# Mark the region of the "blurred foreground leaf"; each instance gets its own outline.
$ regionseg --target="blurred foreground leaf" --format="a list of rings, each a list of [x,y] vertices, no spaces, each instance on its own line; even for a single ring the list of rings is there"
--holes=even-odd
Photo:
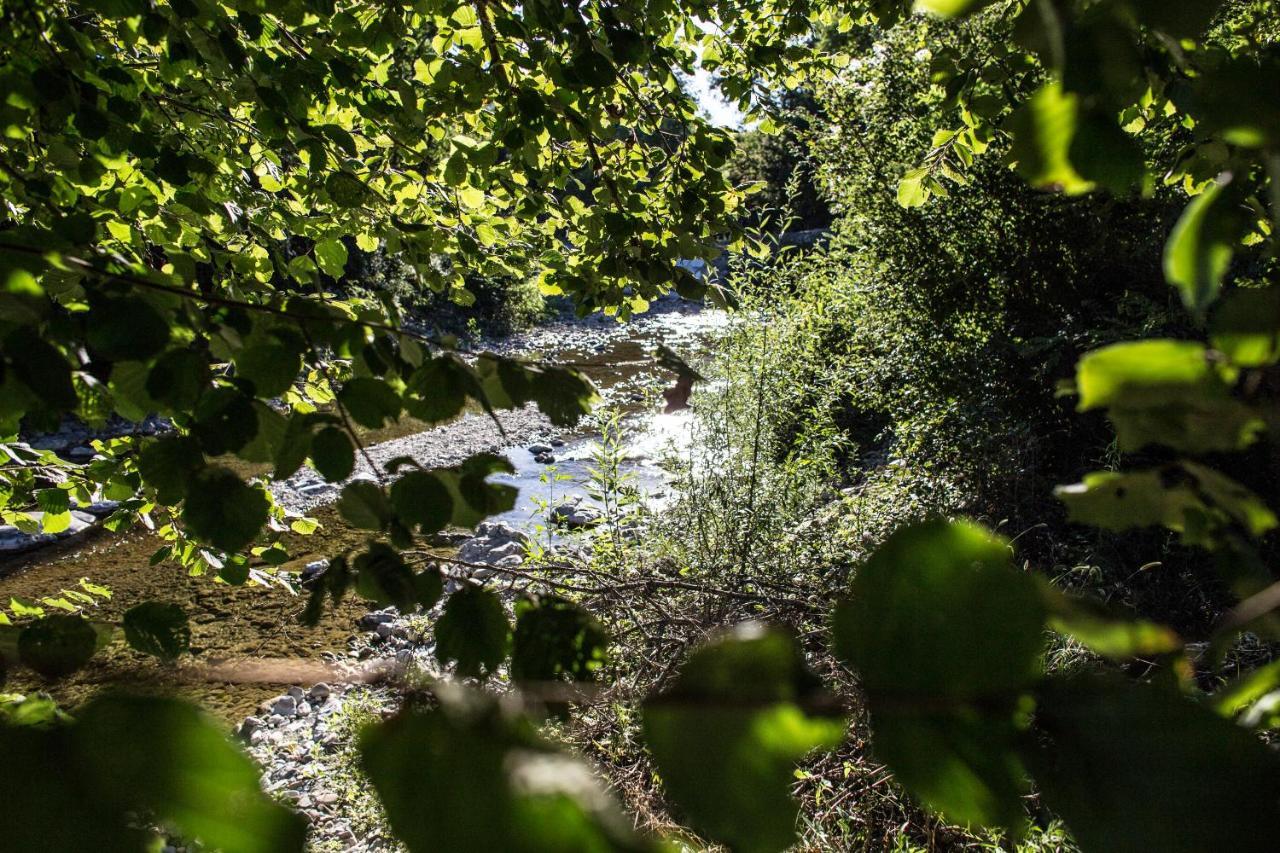
[[[796,642],[785,633],[749,622],[692,653],[671,689],[647,702],[643,714],[644,735],[668,793],[687,816],[691,826],[711,839],[745,853],[771,853],[793,845],[799,807],[789,794],[796,762],[815,749],[835,747],[845,732],[845,721],[825,699],[814,676],[805,667]],[[823,704],[819,716],[809,713],[814,704]]]

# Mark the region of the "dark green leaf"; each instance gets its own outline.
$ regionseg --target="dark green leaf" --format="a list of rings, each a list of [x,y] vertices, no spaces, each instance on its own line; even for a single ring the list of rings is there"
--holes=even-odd
[[[501,603],[496,594],[482,587],[467,584],[448,598],[442,615],[435,625],[436,657],[443,665],[456,664],[456,672],[462,676],[484,678],[492,674],[507,656],[511,637],[511,630]]]
[[[135,606],[124,613],[122,624],[125,638],[131,647],[140,652],[168,661],[174,660],[190,649],[191,631],[187,616],[181,607],[175,604],[156,601],[148,601]]]
[[[601,623],[581,606],[556,596],[526,597],[517,603],[511,670],[513,679],[531,681],[548,681],[566,678],[575,681],[593,680],[607,659],[608,635]]]
[[[278,344],[259,344],[245,349],[236,354],[235,361],[237,375],[253,383],[255,395],[267,398],[278,396],[289,390],[302,368],[302,359],[299,353],[291,348]]]
[[[205,464],[199,443],[189,436],[174,435],[161,438],[144,446],[138,460],[138,468],[146,484],[156,490],[156,501],[163,505],[175,505],[186,495],[188,479]]]
[[[335,171],[330,174],[326,181],[325,187],[333,203],[343,208],[353,208],[361,206],[365,201],[367,194],[366,187],[358,178],[345,172]]]
[[[403,476],[390,487],[390,500],[397,516],[404,524],[420,529],[425,534],[437,532],[448,524],[453,514],[452,500],[448,488],[431,472],[415,471]]]
[[[744,853],[772,853],[793,845],[799,808],[790,793],[796,763],[813,749],[833,747],[844,735],[844,721],[837,716],[810,716],[805,707],[820,702],[824,712],[830,712],[794,641],[787,634],[750,623],[692,653],[670,691],[645,703],[642,730],[667,792],[687,815],[691,826],[707,837]]]
[[[162,351],[169,342],[170,328],[168,321],[146,300],[139,297],[127,296],[123,297],[101,298],[93,301],[87,318],[86,339],[90,347],[109,360],[146,360]]]
[[[95,795],[106,798],[123,815],[133,811],[152,814],[212,848],[257,853],[302,850],[305,826],[300,816],[271,801],[259,790],[257,767],[228,740],[223,726],[204,717],[195,707],[173,699],[117,696],[96,700],[81,711],[71,733],[73,744],[70,772],[81,773]],[[90,827],[105,836],[117,830],[109,827]],[[58,768],[53,772],[68,772],[68,768]]]
[[[146,393],[153,399],[167,405],[171,411],[187,411],[193,408],[210,384],[210,372],[207,359],[199,353],[189,349],[175,349],[162,356],[147,375]]]
[[[1258,414],[1230,394],[1236,371],[1212,361],[1203,345],[1190,341],[1150,339],[1105,347],[1086,354],[1077,365],[1077,386],[1080,396],[1079,411],[1107,408],[1122,450],[1138,450],[1152,443],[1190,452],[1239,449],[1253,442],[1263,426]]]
[[[1242,289],[1232,292],[1220,302],[1210,321],[1209,335],[1212,346],[1228,357],[1233,364],[1244,367],[1258,367],[1273,364],[1280,359],[1280,286],[1260,289]]]
[[[18,639],[18,653],[22,663],[46,678],[53,679],[65,677],[84,666],[93,655],[97,647],[97,634],[91,624],[80,615],[66,615],[58,614],[38,619],[22,629]]]
[[[1023,695],[1039,678],[1046,612],[1033,579],[1011,569],[1008,543],[971,524],[933,521],[895,532],[856,574],[850,601],[837,607],[834,619],[835,651],[859,672],[871,706],[875,751],[906,788],[951,819],[971,824],[1016,827],[1024,821],[1021,797],[1028,787],[1014,750],[1018,736],[1017,711]]]
[[[1223,4],[1222,0],[1142,0],[1131,0],[1139,21],[1144,24],[1163,31],[1175,37],[1193,39],[1201,36]]]
[[[234,452],[245,446],[256,434],[258,420],[254,407],[254,399],[233,388],[219,387],[210,390],[203,395],[194,413],[196,420],[191,431],[199,440],[205,452],[211,456]]]
[[[260,489],[249,486],[233,471],[219,466],[209,466],[196,473],[189,479],[187,495],[183,507],[182,520],[197,537],[224,551],[235,552],[249,545],[268,521],[269,502]]]
[[[441,691],[439,706],[428,710],[411,706],[381,726],[368,728],[359,742],[362,764],[379,795],[396,836],[414,853],[462,850],[532,852],[543,851],[615,851],[621,853],[654,849],[640,840],[586,768],[538,739],[530,723],[509,713],[490,697]]]
[[[356,528],[372,530],[380,530],[393,518],[391,508],[386,496],[378,484],[370,480],[358,479],[345,484],[337,504],[338,510],[342,517]]]
[[[1042,689],[1035,724],[1043,739],[1042,748],[1029,756],[1046,804],[1064,818],[1083,849],[1141,853],[1153,850],[1192,853],[1208,850],[1271,851],[1280,825],[1276,794],[1280,789],[1280,759],[1247,731],[1169,689],[1096,679],[1054,679]]]
[[[352,379],[345,383],[338,395],[338,402],[344,406],[352,418],[361,425],[371,429],[380,428],[389,422],[398,419],[401,409],[401,401],[399,395],[385,382],[377,379],[361,377]]]
[[[314,467],[328,482],[341,482],[350,476],[354,470],[355,462],[355,452],[350,439],[345,431],[337,427],[329,426],[319,431],[310,442],[310,454]]]
[[[1055,493],[1066,505],[1073,521],[1114,530],[1151,526],[1162,526],[1179,533],[1187,544],[1216,545],[1215,536],[1224,529],[1240,528],[1256,538],[1277,526],[1277,518],[1260,497],[1224,475],[1196,463],[1182,462],[1151,470],[1124,472],[1096,472],[1086,475],[1082,483],[1058,488]]]
[[[1064,593],[1042,580],[1040,584],[1041,593],[1049,613],[1049,626],[1058,632],[1069,635],[1100,655],[1119,660],[1154,656],[1176,652],[1182,648],[1182,639],[1168,627],[1117,612],[1100,602]]]
[[[74,409],[78,403],[78,396],[72,383],[70,365],[60,351],[39,337],[32,327],[20,327],[6,338],[4,352],[12,365],[14,373],[21,382],[49,408],[57,411]]]

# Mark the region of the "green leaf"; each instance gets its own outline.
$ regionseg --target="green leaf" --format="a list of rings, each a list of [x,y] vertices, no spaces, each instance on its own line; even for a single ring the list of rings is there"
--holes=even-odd
[[[1184,461],[1149,470],[1125,472],[1096,472],[1086,475],[1081,483],[1057,488],[1055,494],[1064,502],[1073,521],[1113,530],[1152,526],[1162,526],[1179,533],[1186,544],[1214,547],[1218,544],[1217,534],[1238,527],[1255,538],[1277,527],[1277,517],[1260,497],[1224,475],[1199,464]]]
[[[915,6],[917,10],[926,11],[944,17],[954,17],[973,13],[991,4],[995,0],[915,0]]]
[[[928,176],[929,172],[928,168],[921,167],[908,171],[898,184],[897,195],[897,201],[900,206],[906,208],[922,207],[929,200],[930,194],[925,187],[925,180]]]
[[[407,383],[405,405],[410,415],[427,423],[437,423],[450,419],[461,412],[469,396],[474,397],[479,395],[479,384],[470,367],[451,353],[431,358],[413,373]]]
[[[7,845],[16,850],[91,850],[124,853],[148,849],[155,835],[139,826],[139,814],[213,848],[254,853],[301,851],[305,827],[300,817],[270,801],[258,789],[256,767],[229,742],[221,726],[202,717],[196,709],[172,699],[114,696],[95,699],[77,711],[77,721],[55,726],[0,726],[0,754],[26,768],[25,773],[0,776],[0,820],[4,821]]]
[[[1116,431],[1120,449],[1127,451],[1138,450],[1150,444],[1161,444],[1181,451],[1198,452],[1241,449],[1253,442],[1264,425],[1256,413],[1230,395],[1236,371],[1212,361],[1204,345],[1189,341],[1152,339],[1109,346],[1086,354],[1077,365],[1077,386],[1080,396],[1079,411],[1106,408]]]
[[[78,396],[72,383],[70,365],[60,351],[38,336],[32,327],[20,327],[5,339],[4,353],[10,361],[15,375],[45,406],[55,411],[73,410],[78,404]]]
[[[487,478],[494,473],[513,473],[514,469],[507,458],[491,454],[477,454],[467,459],[462,465],[446,469],[437,469],[432,472],[450,489],[453,511],[450,523],[459,527],[471,528],[489,516],[508,511],[514,507],[517,491],[515,487],[505,484],[488,482]]]
[[[278,344],[260,344],[242,349],[235,357],[236,372],[240,377],[253,383],[255,395],[265,398],[275,397],[288,391],[302,369],[302,359],[300,354],[291,348]]]
[[[124,613],[122,624],[125,639],[131,647],[140,652],[168,661],[175,660],[190,649],[191,631],[187,616],[181,607],[175,604],[156,601],[148,601],[135,606]]]
[[[411,851],[608,851],[620,852],[654,850],[654,846],[640,840],[585,766],[539,739],[533,726],[490,697],[472,693],[438,690],[439,705],[428,710],[412,705],[382,725],[366,729],[359,744],[362,766],[378,793],[396,837]]]
[[[355,462],[355,452],[350,439],[344,430],[330,425],[321,430],[311,439],[309,452],[312,462],[317,471],[329,482],[341,482],[350,476],[354,470]]]
[[[1174,2],[1167,0],[1131,0],[1131,4],[1139,21],[1145,25],[1161,30],[1177,38],[1194,39],[1202,35],[1223,4],[1223,0],[1178,0]]]
[[[1209,698],[1211,706],[1218,714],[1233,718],[1280,688],[1280,659],[1256,669],[1227,684]]]
[[[1115,195],[1123,196],[1143,187],[1146,171],[1143,152],[1137,141],[1118,126],[1112,116],[1091,110],[1084,113],[1069,148],[1068,156],[1071,163],[1082,178],[1105,188]]]
[[[371,429],[376,429],[398,419],[401,411],[401,398],[386,382],[376,379],[364,377],[358,377],[347,381],[337,395],[339,403],[344,406],[352,418],[361,425]]]
[[[90,347],[99,354],[112,361],[146,360],[162,351],[169,342],[171,332],[169,323],[142,297],[127,296],[95,299],[91,304],[86,323],[86,339]]]
[[[1094,679],[1052,679],[1040,692],[1035,724],[1043,746],[1029,756],[1046,805],[1063,818],[1082,848],[1135,853],[1157,850],[1178,853],[1209,850],[1266,851],[1273,848],[1280,821],[1275,795],[1280,788],[1280,758],[1246,731],[1168,688]]]
[[[907,789],[952,820],[976,825],[1016,827],[1024,821],[1021,797],[1028,787],[1014,748],[1019,736],[1018,708],[1026,691],[1039,679],[1045,612],[1034,580],[1011,569],[1008,543],[971,524],[934,521],[907,527],[893,534],[856,574],[848,602],[836,607],[833,629],[836,653],[859,672],[870,704],[875,751]]]
[[[325,184],[325,188],[334,204],[342,208],[354,208],[359,207],[365,202],[368,192],[364,184],[356,177],[345,172],[336,171],[329,174]]]
[[[1164,268],[1166,279],[1180,291],[1184,304],[1197,315],[1202,315],[1210,304],[1216,299],[1235,252],[1248,229],[1248,222],[1241,212],[1241,198],[1231,187],[1231,177],[1228,173],[1191,202],[1170,234],[1164,253]]]
[[[205,717],[196,707],[177,700],[162,698],[115,696],[94,701],[80,713],[73,733],[75,764],[93,784],[92,789],[114,803],[123,812],[131,808],[153,815],[212,848],[258,853],[302,850],[305,828],[302,817],[269,800],[258,785],[258,768],[228,740],[224,726]]]
[[[50,514],[59,514],[68,512],[70,508],[70,494],[67,490],[59,488],[38,489],[35,495],[38,504],[43,512]]]
[[[346,484],[337,503],[337,508],[341,516],[357,529],[380,530],[393,518],[390,505],[385,494],[377,483],[366,479],[357,479]]]
[[[1221,300],[1211,318],[1209,326],[1209,339],[1213,347],[1224,354],[1235,365],[1242,367],[1259,367],[1274,364],[1280,360],[1280,287],[1236,290]]]
[[[221,466],[208,466],[194,474],[189,480],[186,498],[183,505],[182,521],[195,535],[219,549],[235,553],[250,544],[268,521],[269,502],[260,489],[252,487],[243,482],[235,472]]]
[[[512,679],[528,681],[549,681],[567,678],[573,681],[593,680],[607,660],[608,635],[603,626],[594,616],[577,604],[555,596],[529,596],[517,602],[511,669]]]
[[[245,461],[257,463],[273,463],[279,456],[285,443],[289,425],[288,420],[269,405],[259,400],[254,400],[253,407],[257,422],[257,430],[252,440],[236,451],[236,455]]]
[[[57,679],[69,675],[82,667],[90,660],[97,648],[97,634],[91,624],[80,615],[63,615],[59,614],[38,619],[23,628],[18,638],[18,654],[21,662],[47,679]]]
[[[1063,91],[1061,83],[1055,81],[1046,84],[1014,113],[1009,122],[1009,129],[1014,137],[1009,157],[1016,161],[1018,172],[1035,187],[1061,191],[1071,195],[1089,192],[1095,186],[1077,172],[1068,154],[1076,134],[1079,109],[1077,96]]]
[[[1182,649],[1183,642],[1176,632],[1166,626],[1124,615],[1097,601],[1063,593],[1042,579],[1040,586],[1041,595],[1049,614],[1048,624],[1054,631],[1071,636],[1093,651],[1106,657],[1118,660],[1155,656],[1172,653]]]
[[[145,445],[139,456],[138,467],[145,483],[156,490],[156,502],[170,506],[177,504],[186,495],[188,479],[205,465],[199,442],[188,436],[173,435],[164,437]]]
[[[394,605],[402,614],[408,614],[419,608],[429,608],[439,599],[443,584],[439,571],[431,568],[415,575],[395,549],[381,543],[373,543],[368,550],[357,557],[354,562],[356,589],[360,595],[383,606]]]
[[[431,472],[413,471],[400,478],[390,487],[390,502],[397,516],[406,526],[418,528],[422,533],[429,534],[437,532],[448,524],[453,514],[452,500],[449,489]]]
[[[820,691],[815,677],[807,671],[794,640],[783,632],[748,623],[692,653],[669,692],[646,701],[643,711],[643,733],[667,792],[687,816],[691,827],[711,839],[743,853],[772,853],[793,845],[799,806],[789,795],[796,763],[814,749],[835,747],[846,727]]]
[[[493,674],[506,657],[510,646],[511,630],[500,600],[494,592],[469,583],[450,596],[434,629],[437,659],[444,665],[454,664],[458,676],[484,678]]]
[[[208,361],[202,354],[188,349],[175,349],[163,355],[150,370],[147,376],[145,390],[149,397],[168,406],[171,411],[182,412],[191,410],[209,386],[210,372]]]
[[[348,258],[348,251],[341,240],[331,238],[318,241],[315,245],[314,250],[317,263],[323,272],[335,278],[341,278],[344,273]]]

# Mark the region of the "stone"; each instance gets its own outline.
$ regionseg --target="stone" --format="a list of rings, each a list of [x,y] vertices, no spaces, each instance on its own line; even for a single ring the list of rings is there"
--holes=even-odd
[[[390,622],[381,622],[375,628],[375,632],[380,639],[385,640],[391,636],[393,629]]]
[[[387,610],[370,612],[363,615],[359,618],[358,623],[359,627],[366,630],[374,630],[378,625],[394,621],[396,617],[395,613],[389,609]]]
[[[321,682],[312,686],[308,692],[309,699],[314,702],[322,702],[328,698],[331,694],[331,688],[325,683]]]
[[[306,701],[304,700],[297,703],[296,712],[298,716],[306,716],[310,715],[312,711],[312,706]]]
[[[529,445],[527,449],[530,453],[536,456],[540,454],[550,454],[554,448],[551,445],[538,443],[536,444]]]
[[[534,461],[539,464],[548,465],[555,463],[556,459],[552,453],[548,452],[546,453],[539,453],[534,456]]]
[[[566,442],[561,438],[556,438],[552,439],[550,443],[553,448],[559,448],[565,446]]]
[[[292,717],[297,713],[297,698],[292,695],[287,694],[277,698],[273,703],[271,709],[274,716],[279,716],[283,718]]]
[[[329,567],[329,561],[325,558],[307,563],[303,568],[300,574],[300,579],[303,584],[309,584],[320,578]]]
[[[238,731],[238,736],[242,739],[252,741],[253,737],[263,725],[263,721],[257,717],[249,716],[244,719]]]
[[[603,514],[597,509],[587,506],[583,506],[576,502],[570,502],[554,507],[550,513],[552,522],[573,529],[591,526],[599,523],[603,518]]]
[[[305,695],[305,691],[300,687],[295,685],[290,687],[286,692],[287,695],[291,696],[296,700],[301,701]]]

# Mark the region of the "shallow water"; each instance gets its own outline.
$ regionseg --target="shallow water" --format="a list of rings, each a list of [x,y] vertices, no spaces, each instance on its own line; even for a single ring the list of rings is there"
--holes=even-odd
[[[36,599],[76,585],[85,577],[112,590],[113,597],[85,613],[94,620],[117,621],[128,608],[152,598],[179,604],[191,615],[193,655],[199,660],[317,659],[324,651],[343,652],[366,606],[353,596],[327,611],[317,627],[303,627],[297,619],[306,600],[284,584],[230,586],[210,576],[192,577],[173,563],[148,564],[161,542],[142,528],[118,534],[96,531],[86,538],[0,561],[0,601],[13,597]],[[642,317],[627,325],[596,321],[552,324],[502,342],[500,349],[576,366],[597,382],[607,405],[615,406],[624,414],[625,466],[635,487],[661,500],[666,485],[658,457],[672,443],[679,446],[689,427],[687,412],[661,416],[658,390],[672,379],[654,366],[651,351],[659,341],[688,356],[706,347],[726,321],[724,315],[675,304],[674,309]],[[82,671],[58,683],[43,683],[30,673],[14,672],[4,690],[22,692],[44,690],[71,707],[94,692],[115,685],[180,692],[232,723],[297,679],[283,666],[278,683],[230,684],[199,679],[190,665],[168,666],[132,651],[118,638]],[[519,488],[515,508],[498,519],[537,533],[543,524],[542,501],[563,502],[566,496],[583,495],[596,442],[585,421],[580,430],[545,435],[565,440],[552,467],[537,464],[524,445],[504,450],[517,471],[499,478]],[[308,511],[322,526],[308,537],[290,535],[286,543],[295,558],[283,570],[296,572],[312,560],[336,554],[364,540],[365,533],[347,528],[330,505]],[[422,425],[406,421],[369,436],[373,442],[395,441],[422,429]]]

